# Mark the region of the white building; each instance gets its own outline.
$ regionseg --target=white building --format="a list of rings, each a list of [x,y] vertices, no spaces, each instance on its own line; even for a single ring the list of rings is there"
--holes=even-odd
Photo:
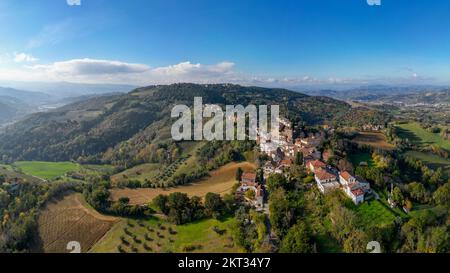
[[[319,169],[315,171],[315,178],[317,185],[319,189],[322,193],[327,193],[340,187],[340,185],[337,179],[336,175],[335,175],[326,169]]]
[[[343,187],[343,189],[347,196],[350,197],[355,204],[359,204],[364,202],[365,198],[365,194],[370,191],[370,185],[369,183],[356,178],[348,172],[344,171],[339,174],[339,180]]]

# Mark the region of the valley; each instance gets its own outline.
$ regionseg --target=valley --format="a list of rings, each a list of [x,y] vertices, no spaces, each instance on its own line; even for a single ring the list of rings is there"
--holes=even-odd
[[[438,226],[425,223],[422,228],[432,231],[445,228],[445,210],[450,161],[443,157],[449,148],[445,135],[446,125],[441,123],[437,129],[415,120],[405,122],[404,118],[361,103],[351,104],[323,97],[312,97],[286,90],[224,85],[173,84],[175,85],[139,88],[129,93],[93,97],[42,113],[37,113],[7,127],[0,135],[0,153],[3,164],[0,168],[0,202],[5,202],[9,209],[1,208],[10,231],[25,229],[27,237],[17,237],[6,234],[3,247],[40,252],[67,252],[68,240],[81,242],[82,252],[106,253],[222,252],[365,252],[365,240],[380,240],[386,252],[424,251],[420,245],[410,245],[406,228],[428,214]],[[282,114],[281,140],[273,145],[263,135],[256,141],[173,141],[170,134],[170,108],[176,104],[192,105],[194,96],[202,96],[205,102],[222,105],[238,103],[279,104]],[[369,185],[370,190],[347,190],[342,177],[349,175],[363,185]],[[289,237],[299,230],[308,238],[306,244],[297,248],[288,244]],[[29,241],[30,236],[34,238],[31,246],[16,242]],[[431,242],[442,238],[420,237]],[[335,188],[328,193],[323,186]],[[39,228],[34,235],[33,223]]]

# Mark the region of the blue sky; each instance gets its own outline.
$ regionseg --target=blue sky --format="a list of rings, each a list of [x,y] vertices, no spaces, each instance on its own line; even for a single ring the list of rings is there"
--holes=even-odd
[[[393,84],[450,84],[450,0],[381,0],[381,6],[369,6],[365,0],[187,0],[81,0],[81,6],[70,6],[63,0],[1,0],[0,8],[0,80],[24,80],[129,83],[140,85],[183,81],[202,82],[232,82],[246,84],[290,86],[388,83]]]

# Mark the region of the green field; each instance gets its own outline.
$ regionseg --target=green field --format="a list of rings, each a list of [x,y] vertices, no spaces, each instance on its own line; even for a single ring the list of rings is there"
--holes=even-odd
[[[409,139],[413,143],[423,147],[427,147],[434,144],[439,146],[444,149],[450,150],[450,141],[443,138],[437,132],[436,134],[428,131],[422,128],[419,123],[411,122],[412,123],[400,124],[397,125],[398,133],[401,138],[405,138]]]
[[[358,217],[359,224],[368,229],[375,226],[380,226],[394,222],[398,214],[392,210],[384,203],[380,201],[376,200],[374,201],[366,202],[358,206],[354,209]]]
[[[422,161],[428,166],[433,169],[442,168],[445,174],[446,173],[448,177],[449,175],[450,177],[450,159],[446,159],[436,155],[430,153],[426,153],[417,151],[409,151],[404,154],[416,158]]]
[[[78,171],[82,167],[78,164],[69,162],[52,162],[24,161],[14,163],[14,166],[18,168],[26,174],[41,178],[46,180],[50,180],[63,175],[71,171]]]
[[[226,252],[233,253],[242,251],[233,244],[230,232],[231,226],[234,220],[231,218],[224,221],[220,221],[213,219],[208,219],[180,226],[176,226],[158,218],[154,218],[145,221],[133,220],[124,220],[117,224],[107,233],[105,237],[101,240],[92,248],[90,252],[99,253],[115,253],[119,252],[118,247],[121,246],[123,252],[152,253],[166,253],[170,252],[177,253],[187,252],[218,253]],[[215,227],[224,232],[221,236],[212,229]],[[128,230],[128,234],[124,231]],[[172,232],[168,231],[172,228]]]
[[[118,174],[112,176],[111,179],[114,184],[119,182],[122,181],[131,180],[129,179],[137,180],[144,183],[145,179],[151,179],[157,176],[160,172],[163,167],[161,164],[155,163],[150,163],[146,164],[142,164],[126,170]]]
[[[354,167],[358,167],[361,162],[367,162],[369,166],[370,167],[374,166],[374,162],[370,153],[364,152],[360,152],[358,153],[354,153],[349,155],[350,160]]]

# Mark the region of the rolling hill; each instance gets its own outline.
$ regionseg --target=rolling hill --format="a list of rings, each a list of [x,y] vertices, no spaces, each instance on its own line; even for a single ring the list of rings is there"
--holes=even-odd
[[[350,108],[349,104],[324,97],[313,97],[283,89],[271,89],[256,87],[245,87],[228,84],[205,85],[189,84],[174,84],[139,88],[127,94],[105,96],[92,98],[71,104],[48,112],[34,114],[19,122],[9,126],[0,133],[0,153],[3,161],[10,162],[20,160],[64,161],[86,158],[99,161],[111,160],[111,155],[137,154],[147,147],[149,143],[155,142],[162,143],[169,140],[171,123],[170,114],[172,107],[176,104],[192,105],[195,97],[203,97],[203,104],[237,105],[259,104],[278,104],[283,114],[293,119],[300,119],[309,124],[317,124],[327,120],[333,120],[345,114]]]
[[[379,99],[379,101],[386,103],[400,104],[409,105],[441,105],[450,106],[450,90],[443,90],[445,91],[431,92],[425,92],[403,95],[387,96]]]

